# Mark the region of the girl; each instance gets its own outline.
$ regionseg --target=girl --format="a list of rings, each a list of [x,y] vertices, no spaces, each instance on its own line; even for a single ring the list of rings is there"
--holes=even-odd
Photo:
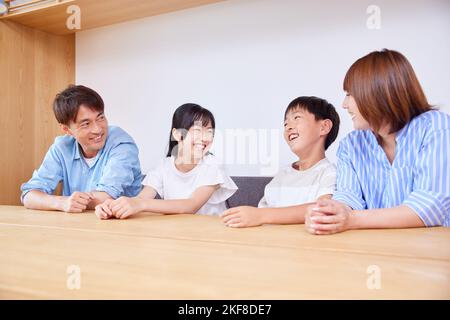
[[[109,200],[96,207],[96,215],[101,219],[115,218],[124,219],[136,213],[143,211],[155,212],[167,214],[198,214],[218,215],[226,209],[225,201],[236,192],[237,186],[219,165],[217,160],[209,151],[213,141],[215,126],[215,119],[210,111],[196,104],[189,103],[181,106],[176,110],[173,116],[167,156],[162,162],[157,169],[149,173],[143,183],[144,187],[138,196],[133,198],[121,197],[114,201]],[[158,193],[162,199],[154,199]]]
[[[434,110],[427,100],[408,60],[398,52],[385,49],[379,52],[375,51],[356,61],[349,69],[344,80],[344,89],[347,93],[343,106],[351,116],[355,130],[341,141],[337,154],[337,190],[332,199],[320,201],[306,215],[306,224],[308,231],[314,234],[330,234],[351,229],[374,228],[399,228],[450,225],[450,158],[450,115]]]

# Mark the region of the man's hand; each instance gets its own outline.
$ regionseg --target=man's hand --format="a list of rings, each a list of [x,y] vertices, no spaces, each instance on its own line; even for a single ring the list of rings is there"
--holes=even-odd
[[[67,197],[63,198],[62,205],[62,211],[66,212],[75,213],[80,213],[84,211],[87,207],[89,203],[94,197],[91,193],[87,192],[75,192],[69,197]]]
[[[241,207],[232,208],[225,211],[221,215],[223,223],[227,226],[232,227],[246,227],[259,226],[263,224],[263,216],[262,212],[255,207],[247,206],[239,206]]]

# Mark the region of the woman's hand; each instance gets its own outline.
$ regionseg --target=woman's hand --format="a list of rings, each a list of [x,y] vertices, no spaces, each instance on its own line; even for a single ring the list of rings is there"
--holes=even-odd
[[[324,235],[338,233],[351,229],[352,209],[343,203],[329,199],[324,200],[319,200],[316,204],[309,207],[305,219],[305,224],[308,232],[318,235]]]
[[[262,221],[263,216],[262,212],[255,207],[247,206],[242,206],[238,207],[232,208],[223,212],[221,216],[223,222],[226,226],[233,227],[246,227],[259,226],[263,224],[263,219]]]

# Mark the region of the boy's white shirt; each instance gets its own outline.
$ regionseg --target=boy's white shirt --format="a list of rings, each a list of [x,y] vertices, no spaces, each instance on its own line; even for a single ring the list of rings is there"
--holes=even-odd
[[[193,169],[186,173],[181,172],[175,167],[175,157],[168,157],[162,160],[159,166],[155,169],[149,172],[143,182],[144,185],[154,188],[163,199],[186,199],[190,198],[193,192],[200,187],[211,185],[219,185],[219,189],[216,190],[210,198],[197,212],[199,214],[214,215],[218,215],[227,209],[225,201],[233,195],[238,188],[232,179],[228,176],[223,168],[214,156],[210,154],[204,157]]]
[[[265,188],[264,197],[259,201],[258,208],[271,207],[284,207],[304,204],[316,201],[320,196],[334,193],[336,186],[336,166],[326,158],[324,158],[309,169],[301,171],[295,169],[290,165],[280,170],[270,183]]]

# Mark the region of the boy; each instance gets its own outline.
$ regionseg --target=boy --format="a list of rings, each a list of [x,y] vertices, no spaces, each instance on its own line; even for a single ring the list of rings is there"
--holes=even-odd
[[[293,100],[288,106],[285,112],[284,131],[284,137],[290,148],[299,160],[280,171],[266,187],[264,195],[257,208],[244,206],[228,209],[222,215],[223,222],[230,227],[245,227],[258,226],[264,224],[291,224],[304,223],[308,206],[320,199],[328,199],[332,197],[336,183],[336,168],[325,156],[325,151],[334,141],[338,134],[340,120],[335,108],[325,100],[315,97],[300,97]]]
[[[26,208],[40,210],[53,210],[76,213],[86,210],[94,209],[96,205],[108,199],[115,199],[123,195],[130,196],[136,196],[141,190],[142,177],[138,155],[138,149],[132,138],[119,127],[109,126],[104,111],[104,102],[97,92],[84,86],[78,85],[69,87],[57,95],[53,104],[53,111],[58,122],[66,135],[57,137],[47,153],[42,164],[29,181],[21,186],[22,193],[21,200]],[[62,196],[53,195],[60,180],[63,184]]]

